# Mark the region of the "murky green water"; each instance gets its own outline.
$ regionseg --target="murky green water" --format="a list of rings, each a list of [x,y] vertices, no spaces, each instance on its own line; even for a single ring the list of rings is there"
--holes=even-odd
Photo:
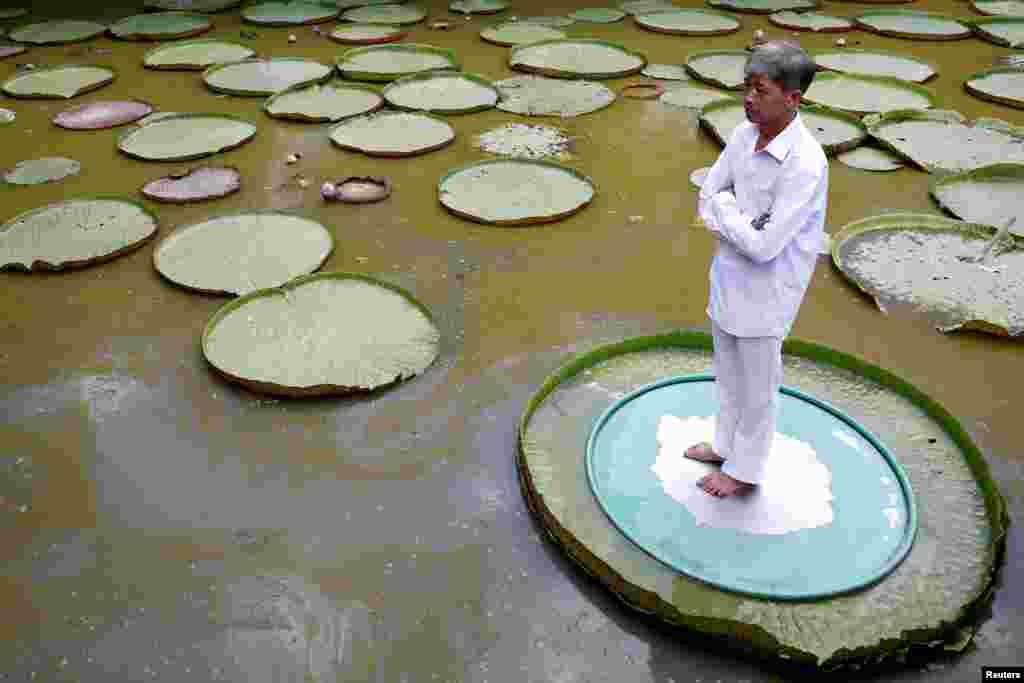
[[[421,377],[387,392],[357,399],[286,402],[246,393],[216,378],[199,353],[199,333],[224,299],[191,293],[162,280],[151,264],[153,244],[102,266],[55,274],[0,273],[0,529],[1,672],[11,680],[451,681],[784,680],[760,667],[646,623],[584,577],[542,540],[525,509],[513,465],[516,422],[530,394],[568,352],[626,336],[706,324],[707,272],[714,242],[692,226],[696,196],[688,173],[713,162],[720,149],[685,110],[650,101],[622,99],[603,111],[573,119],[543,121],[575,136],[573,166],[593,179],[598,193],[589,207],[561,223],[508,230],[469,223],[447,213],[437,201],[436,183],[450,168],[489,156],[472,148],[475,135],[512,121],[541,122],[495,110],[452,118],[458,138],[447,148],[413,159],[376,159],[343,151],[326,141],[327,126],[274,121],[261,112],[262,99],[216,96],[191,72],[154,72],[141,69],[141,55],[153,45],[103,38],[81,44],[40,48],[0,61],[0,77],[13,75],[18,63],[86,62],[115,65],[120,75],[112,85],[69,102],[1,98],[18,120],[0,131],[1,166],[49,154],[80,160],[82,174],[48,186],[0,187],[4,219],[66,196],[118,193],[136,197],[144,182],[195,164],[137,162],[115,151],[118,131],[64,131],[49,120],[72,103],[140,96],[162,111],[221,112],[250,117],[260,125],[255,140],[216,159],[242,169],[242,192],[210,204],[158,206],[161,236],[216,211],[301,207],[333,229],[338,245],[324,269],[372,273],[407,287],[435,313],[443,335],[442,358]],[[907,378],[958,415],[991,460],[1014,512],[1022,510],[1024,430],[1016,407],[1020,343],[976,334],[942,336],[924,319],[900,312],[884,316],[822,259],[793,334],[865,357]],[[940,75],[929,84],[946,108],[1024,125],[1024,111],[975,99],[962,90],[963,77],[1011,51],[982,41],[914,42],[857,32],[845,35],[851,46],[901,51],[934,63]],[[974,680],[981,664],[1015,663],[1022,634],[1019,543],[1010,537],[1009,571],[975,651],[956,661],[883,676],[902,680]],[[885,209],[933,211],[926,174],[912,169],[873,175],[832,163],[829,229]],[[567,34],[622,41],[655,62],[680,63],[690,50],[743,47],[756,27],[781,36],[765,17],[744,16],[742,32],[700,40],[645,32],[630,23],[572,25]],[[468,69],[494,79],[509,76],[505,49],[480,41],[478,30],[495,18],[460,18],[451,32],[411,27],[409,40],[454,48]],[[260,55],[310,57],[329,63],[346,48],[303,28],[247,28]],[[350,175],[388,175],[395,185],[391,199],[376,205],[322,204],[317,192],[321,181]],[[507,14],[556,14],[588,3],[521,3]],[[38,2],[37,16],[96,16],[90,7]],[[214,34],[239,38],[237,11],[215,16]],[[913,8],[968,14],[966,2],[926,0]],[[830,1],[824,11],[851,16],[872,6]],[[135,12],[130,3],[102,3],[109,20]],[[831,46],[834,34],[801,37],[808,49]],[[435,0],[430,19],[447,15]]]

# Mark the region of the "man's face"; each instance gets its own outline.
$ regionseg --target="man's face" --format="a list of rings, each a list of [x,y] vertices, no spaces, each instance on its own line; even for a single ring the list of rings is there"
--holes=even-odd
[[[745,93],[744,100],[745,112],[749,121],[759,127],[766,125],[770,127],[786,120],[799,102],[800,98],[799,90],[786,92],[776,83],[763,74],[755,73],[748,76],[744,82]]]

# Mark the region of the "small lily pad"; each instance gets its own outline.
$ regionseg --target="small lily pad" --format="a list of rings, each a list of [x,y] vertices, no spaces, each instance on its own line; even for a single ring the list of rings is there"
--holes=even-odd
[[[814,60],[821,68],[845,73],[880,76],[887,76],[920,83],[926,82],[937,74],[936,68],[926,62],[908,55],[872,49],[868,50],[846,48],[839,50],[825,50],[812,53]]]
[[[707,0],[707,3],[713,7],[742,13],[761,14],[770,14],[786,10],[811,10],[816,9],[821,5],[817,0]]]
[[[263,2],[246,6],[241,13],[242,20],[249,23],[271,26],[291,26],[313,24],[329,21],[338,17],[339,9],[318,3],[298,0],[290,2]]]
[[[12,30],[8,37],[13,41],[43,45],[52,45],[83,41],[99,36],[107,31],[107,26],[96,22],[81,20],[54,20],[34,23],[18,27]]]
[[[490,81],[476,74],[461,72],[432,71],[408,76],[395,80],[383,89],[382,94],[391,106],[401,109],[426,111],[442,114],[452,114],[476,112],[494,107],[500,97],[500,92]]]
[[[971,7],[980,14],[994,16],[1024,17],[1024,0],[970,0]]]
[[[209,31],[213,25],[210,19],[205,14],[184,12],[167,11],[147,14],[133,15],[114,23],[109,29],[110,33],[118,38],[126,40],[165,40],[192,37]]]
[[[257,131],[256,126],[245,119],[219,114],[180,114],[166,117],[139,127],[123,135],[118,142],[118,149],[129,156],[149,161],[182,161],[195,159],[236,148],[253,138]]]
[[[968,77],[964,84],[966,90],[973,95],[982,99],[996,102],[1024,110],[1024,70],[1012,67],[990,69],[976,73]]]
[[[221,215],[179,228],[162,240],[154,250],[153,263],[158,272],[169,280],[185,288],[205,293],[244,295],[259,289],[279,286],[297,277],[311,273],[320,268],[335,247],[332,233],[320,222],[302,216],[276,211],[244,211]]]
[[[666,80],[686,81],[691,80],[691,76],[682,65],[668,64],[649,64],[641,71],[642,75],[652,78]]]
[[[593,39],[563,39],[541,41],[513,48],[510,52],[509,63],[513,69],[559,78],[616,78],[639,73],[646,65],[646,57],[617,43]]]
[[[401,4],[387,4],[359,7],[347,10],[340,15],[342,20],[359,23],[390,24],[404,25],[417,23],[423,21],[427,15],[426,9],[416,3],[405,3]]]
[[[986,41],[999,45],[1014,48],[1024,47],[1024,17],[1001,16],[1003,17],[988,17],[972,21],[975,32]]]
[[[737,101],[734,95],[725,91],[708,88],[693,82],[680,84],[668,90],[659,98],[662,103],[689,109],[701,109],[709,103],[722,100]]]
[[[183,41],[157,47],[147,52],[143,58],[143,65],[148,68],[162,70],[204,70],[215,64],[243,60],[254,56],[257,52],[244,44],[218,39]]]
[[[153,108],[149,103],[138,100],[114,100],[112,101],[98,101],[73,107],[57,114],[53,119],[53,123],[62,128],[76,130],[90,130],[110,128],[134,122],[152,113]]]
[[[867,139],[868,133],[862,122],[855,116],[824,107],[811,105],[801,105],[800,110],[800,117],[806,129],[812,134],[828,155],[836,154],[855,148]],[[713,102],[703,107],[700,118],[700,124],[709,130],[718,143],[723,146],[728,142],[736,126],[747,120],[743,102],[735,99]]]
[[[52,99],[67,99],[102,87],[112,82],[116,76],[116,72],[109,67],[97,65],[63,65],[61,66],[39,68],[16,75],[3,82],[1,88],[5,94],[14,97]]]
[[[379,389],[424,372],[440,354],[440,333],[428,311],[404,289],[362,274],[335,272],[303,276],[275,288],[255,291],[230,302],[217,311],[206,326],[202,338],[202,352],[209,363],[226,378],[260,392],[284,396],[318,396]]]
[[[798,12],[790,10],[770,14],[769,21],[774,25],[790,30],[820,32],[826,33],[851,31],[856,27],[853,20],[848,18],[830,15],[812,11]]]
[[[27,46],[0,42],[0,59],[24,53],[28,50]]]
[[[331,39],[342,44],[365,45],[393,42],[403,39],[408,33],[393,25],[381,24],[351,24],[339,26],[327,36]]]
[[[578,21],[593,23],[614,23],[621,20],[626,16],[625,12],[614,8],[592,7],[590,8],[584,8],[570,12],[570,17]]]
[[[670,11],[663,11],[634,15],[634,21],[639,27],[652,31],[676,35],[699,36],[707,36],[726,35],[739,31],[742,25],[740,20],[732,14],[716,10],[683,8]]]
[[[310,122],[338,121],[348,117],[370,113],[384,107],[384,97],[371,87],[357,84],[335,83],[294,86],[278,93],[269,98],[264,106],[264,111],[272,117]]]
[[[494,25],[483,29],[480,33],[480,37],[484,40],[491,43],[504,46],[514,46],[546,40],[564,39],[567,35],[559,29],[529,22],[517,21]]]
[[[744,82],[744,68],[751,54],[743,50],[707,50],[691,53],[687,56],[684,67],[691,76],[696,79],[714,86],[731,90],[741,90]]]
[[[597,111],[611,105],[617,99],[614,91],[600,83],[584,80],[565,80],[534,76],[517,76],[495,82],[495,86],[502,92],[502,98],[497,105],[498,109],[514,113],[535,116],[556,116],[567,118]]]
[[[443,176],[438,186],[440,202],[449,210],[459,216],[476,222],[509,226],[552,222],[563,219],[580,210],[592,200],[596,190],[591,181],[581,174],[567,167],[547,161],[518,159],[499,159],[473,163],[456,169]]]
[[[80,161],[62,157],[47,157],[19,162],[13,168],[3,174],[3,179],[8,183],[18,185],[34,185],[58,181],[64,178],[79,174],[81,167]]]
[[[449,5],[449,9],[454,12],[458,12],[464,14],[494,14],[506,10],[512,5],[508,0],[453,0]]]
[[[856,17],[855,21],[860,28],[883,35],[894,37],[927,40],[955,40],[969,37],[972,33],[971,27],[952,16],[926,12],[906,10],[878,10],[864,13]]]
[[[86,197],[61,201],[20,214],[0,226],[0,269],[12,268],[26,270],[58,270],[85,266],[114,258],[138,247],[156,233],[158,225],[156,216],[138,202],[113,198],[91,198]]]
[[[225,197],[239,190],[241,184],[239,171],[233,167],[215,166],[201,166],[182,173],[173,174],[151,181],[142,187],[141,191],[147,198],[166,203],[183,204]]]
[[[876,113],[902,109],[925,109],[936,106],[938,101],[933,93],[920,85],[887,76],[872,76],[825,71],[817,75],[803,97],[806,101],[830,107],[842,111],[858,114]]]
[[[382,112],[349,118],[332,127],[329,133],[330,140],[341,148],[364,153],[372,156],[401,157],[423,154],[446,146],[454,140],[455,132],[451,125],[439,117],[420,112]]]
[[[997,227],[1003,225],[1011,218],[1024,216],[1024,163],[998,163],[980,167],[967,172],[935,177],[931,184],[930,193],[940,206],[961,220]],[[1010,229],[1011,233],[1024,238],[1024,224],[1019,220]]]
[[[330,66],[312,60],[301,58],[281,58],[261,59],[251,58],[235,62],[218,64],[209,67],[203,74],[203,81],[211,89],[218,92],[242,96],[268,96],[290,87],[324,82],[330,79],[333,71]]]
[[[906,166],[902,158],[888,150],[866,145],[862,145],[854,149],[836,155],[837,160],[848,166],[862,170],[882,172],[897,170]]]
[[[350,49],[337,58],[336,68],[346,78],[365,81],[390,81],[400,77],[426,71],[445,68],[458,69],[459,64],[453,51],[429,45],[410,43],[382,45]]]

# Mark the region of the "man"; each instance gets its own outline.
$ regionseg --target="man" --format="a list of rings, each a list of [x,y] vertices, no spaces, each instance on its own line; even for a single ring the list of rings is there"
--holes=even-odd
[[[767,42],[755,48],[745,67],[745,111],[748,122],[739,123],[722,153],[708,173],[699,194],[698,211],[706,227],[718,237],[718,248],[711,264],[708,314],[712,323],[715,375],[719,406],[713,443],[699,443],[687,449],[685,457],[723,466],[696,482],[706,493],[719,497],[748,495],[762,479],[773,440],[782,367],[781,349],[807,288],[823,241],[829,166],[821,146],[802,123],[798,108],[802,94],[811,85],[817,65],[800,47],[788,42]]]

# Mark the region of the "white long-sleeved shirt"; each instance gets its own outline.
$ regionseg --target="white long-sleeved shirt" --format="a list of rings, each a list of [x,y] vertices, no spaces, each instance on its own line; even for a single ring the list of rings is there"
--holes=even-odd
[[[699,193],[698,212],[707,227],[720,238],[711,266],[708,314],[724,331],[739,337],[787,336],[808,286],[823,242],[828,186],[828,163],[822,148],[797,115],[761,152],[753,151],[760,131],[748,121],[740,123],[707,175]],[[761,231],[752,228],[751,221],[768,210],[772,216]]]

